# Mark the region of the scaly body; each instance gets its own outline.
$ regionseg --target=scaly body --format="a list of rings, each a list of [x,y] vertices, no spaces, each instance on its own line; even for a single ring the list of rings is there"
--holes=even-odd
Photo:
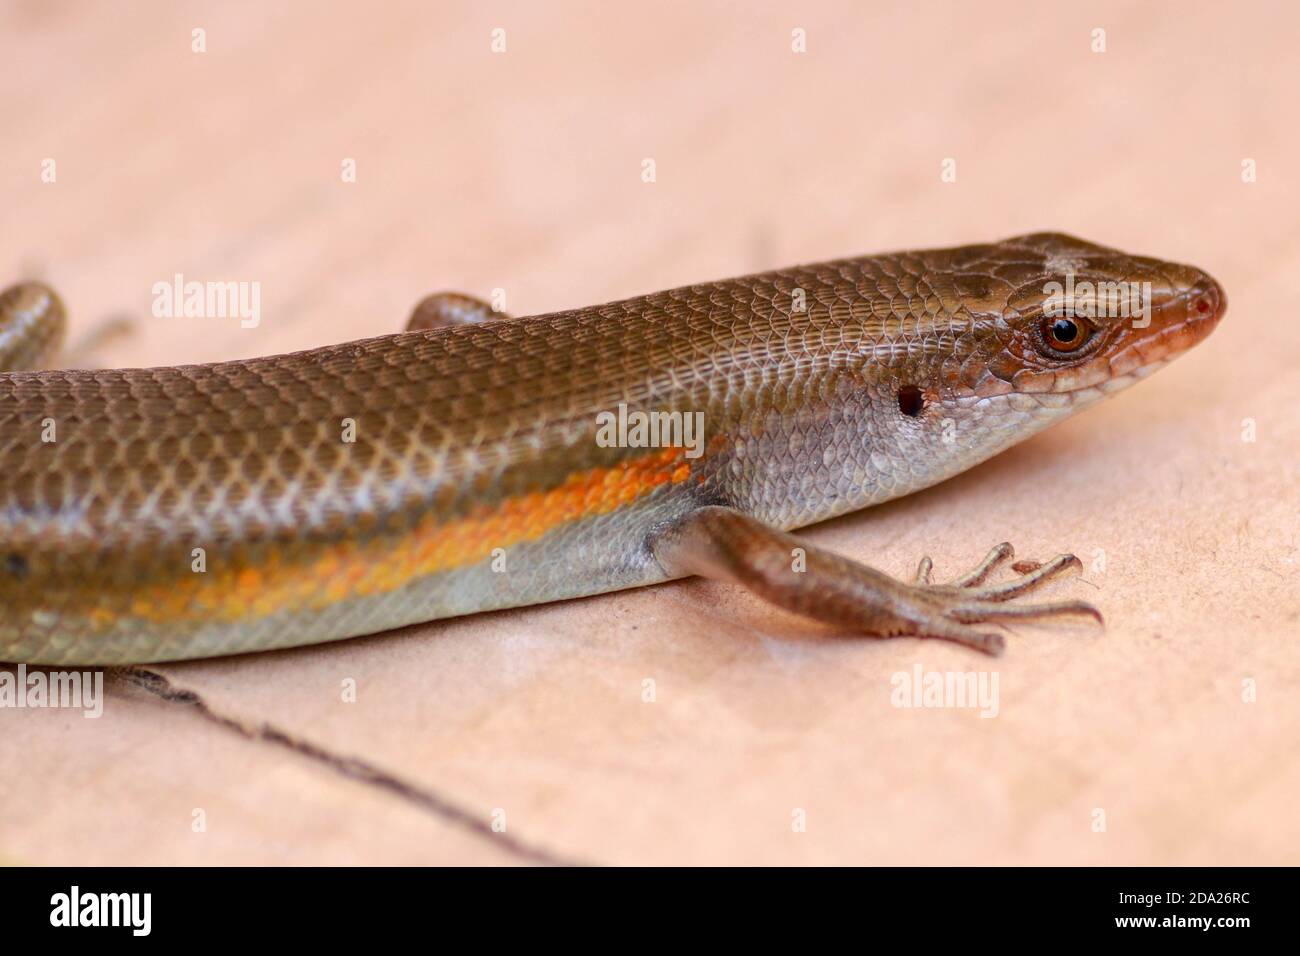
[[[0,661],[111,663],[208,656],[334,640],[443,617],[595,594],[699,572],[742,582],[789,608],[877,634],[929,633],[996,651],[1001,642],[967,623],[1014,614],[958,615],[950,587],[901,584],[828,555],[816,574],[781,580],[788,530],[902,495],[956,474],[1148,373],[1207,334],[1225,307],[1219,287],[1199,270],[1126,255],[1053,233],[995,244],[845,260],[670,291],[591,308],[517,319],[493,318],[463,299],[433,300],[412,331],[289,355],[200,366],[94,371],[13,371],[0,374]],[[1087,279],[1151,284],[1149,324],[1077,311],[1083,343],[1046,341],[1059,330],[1042,314],[1047,284]],[[0,298],[0,357],[18,368],[50,349],[63,316],[54,293],[30,283]],[[597,440],[599,415],[631,411],[703,414],[702,454],[683,447],[610,447]]]

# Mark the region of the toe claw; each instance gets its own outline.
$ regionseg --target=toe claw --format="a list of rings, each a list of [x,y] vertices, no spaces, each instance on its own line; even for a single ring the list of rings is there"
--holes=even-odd
[[[963,588],[974,587],[983,583],[996,568],[1006,561],[1014,557],[1014,548],[1008,541],[995,545],[975,569],[951,582],[950,587]]]
[[[978,601],[956,606],[949,611],[951,618],[964,623],[975,623],[1015,619],[1025,620],[1070,615],[1082,615],[1091,617],[1104,627],[1104,619],[1096,607],[1084,601],[1072,600],[1066,601],[1026,605],[1013,605]]]
[[[932,560],[929,556],[925,556],[919,562],[914,581],[918,585],[930,585],[932,582],[932,574],[933,564]]]
[[[984,639],[984,643],[976,648],[992,656],[1001,656],[1005,648],[1005,639],[1003,635],[991,632],[979,632],[980,636]]]
[[[1101,627],[1105,628],[1105,620],[1101,611],[1093,605],[1086,602],[1079,601],[1078,603],[1078,609],[1077,613],[1091,616]]]
[[[1081,568],[1081,564],[1077,558],[1072,555],[1058,555],[1058,556],[1019,577],[1003,583],[971,592],[969,597],[980,600],[997,601],[1004,601],[1034,589],[1042,583],[1069,570]]]

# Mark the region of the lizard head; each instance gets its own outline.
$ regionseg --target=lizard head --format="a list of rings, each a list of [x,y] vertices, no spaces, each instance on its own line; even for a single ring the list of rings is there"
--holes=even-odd
[[[1009,393],[1069,395],[1081,404],[1133,384],[1202,340],[1213,330],[1226,309],[1226,297],[1216,280],[1194,267],[1129,254],[1057,233],[1039,233],[969,250],[967,267],[982,280],[967,289],[962,302],[978,333],[973,336],[973,349],[958,351],[943,369],[942,382],[958,394],[966,388],[981,396]]]
[[[1199,269],[1122,252],[1057,233],[1037,233],[990,244],[901,254],[886,261],[874,283],[885,292],[893,314],[877,323],[870,355],[875,388],[889,391],[891,402],[876,404],[872,441],[898,449],[862,480],[873,489],[871,500],[885,500],[948,477],[1144,378],[1207,336],[1215,327],[1227,305],[1219,283]],[[911,463],[901,480],[895,463],[901,456]]]

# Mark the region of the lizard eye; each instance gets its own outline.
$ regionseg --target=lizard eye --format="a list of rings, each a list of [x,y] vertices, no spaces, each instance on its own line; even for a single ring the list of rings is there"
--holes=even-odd
[[[1045,316],[1039,324],[1043,342],[1049,351],[1057,353],[1073,353],[1082,348],[1093,337],[1093,328],[1082,318],[1071,316]]]

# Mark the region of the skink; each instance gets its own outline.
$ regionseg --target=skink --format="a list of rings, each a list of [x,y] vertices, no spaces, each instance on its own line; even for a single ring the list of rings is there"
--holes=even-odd
[[[1208,335],[1227,307],[1220,285],[1199,269],[1120,252],[1060,234],[1042,233],[989,244],[856,258],[697,285],[588,308],[510,319],[465,296],[439,295],[422,302],[403,333],[275,357],[170,368],[38,371],[62,338],[64,307],[48,287],[26,282],[0,295],[0,461],[0,660],[56,664],[118,664],[240,653],[329,641],[456,615],[572,598],[700,574],[744,585],[771,602],[858,634],[934,636],[997,653],[1004,638],[981,623],[1098,612],[1078,600],[1032,605],[1009,601],[1079,562],[1070,556],[1014,565],[1015,577],[989,585],[992,571],[1013,556],[1000,544],[972,572],[946,584],[933,584],[929,560],[906,582],[803,542],[787,531],[915,491],[954,475],[1148,375]]]

